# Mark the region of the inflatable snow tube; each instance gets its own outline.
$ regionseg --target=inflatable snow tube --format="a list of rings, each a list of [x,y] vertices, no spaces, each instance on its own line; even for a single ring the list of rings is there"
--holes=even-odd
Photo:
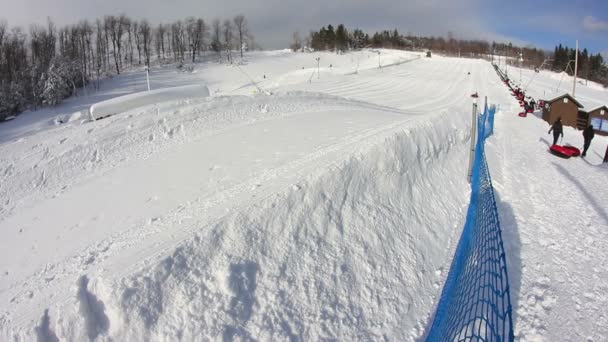
[[[527,113],[525,112],[521,112],[517,115],[519,115],[519,117],[527,117]]]
[[[567,151],[570,155],[572,157],[577,157],[581,155],[581,150],[573,146],[562,146],[563,150]]]
[[[571,146],[554,145],[550,147],[550,152],[555,155],[559,157],[567,159],[571,157],[576,157],[580,155],[581,153],[579,149],[575,147]]]

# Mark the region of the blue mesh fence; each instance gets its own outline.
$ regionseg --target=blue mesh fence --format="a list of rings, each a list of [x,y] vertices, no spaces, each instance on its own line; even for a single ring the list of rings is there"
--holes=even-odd
[[[427,337],[427,341],[513,341],[512,310],[509,291],[509,284],[502,236],[492,184],[484,151],[484,140],[492,134],[496,107],[486,107],[477,122],[478,130],[472,181],[472,192],[465,225],[438,305],[432,325]]]

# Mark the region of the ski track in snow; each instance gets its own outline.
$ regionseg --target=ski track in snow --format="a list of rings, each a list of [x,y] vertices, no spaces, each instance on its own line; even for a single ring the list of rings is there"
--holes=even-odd
[[[166,102],[136,109],[92,123],[75,123],[50,128],[37,124],[10,127],[0,143],[0,230],[6,233],[0,245],[0,340],[194,340],[201,339],[320,340],[415,340],[421,337],[432,314],[462,228],[469,194],[465,173],[470,124],[470,94],[476,92],[502,107],[487,151],[503,225],[515,312],[516,337],[521,340],[601,340],[607,333],[605,268],[608,215],[601,201],[607,197],[606,168],[597,165],[606,139],[596,138],[588,159],[562,161],[546,153],[545,124],[533,116],[524,121],[515,115],[519,108],[487,62],[452,58],[420,58],[414,53],[382,50],[383,68],[377,69],[377,53],[323,54],[318,79],[311,55],[282,52],[255,53],[240,67],[203,63],[195,74],[176,77],[166,66],[159,71],[160,82],[171,86],[203,80],[215,96]],[[533,93],[553,85],[547,75],[532,83]],[[596,101],[600,91],[581,89],[581,96]],[[574,130],[565,132],[570,143],[583,144]],[[269,96],[251,95],[259,90],[247,79],[252,77]],[[114,80],[117,96],[124,93],[119,79]],[[142,76],[134,72],[123,77],[132,82]]]

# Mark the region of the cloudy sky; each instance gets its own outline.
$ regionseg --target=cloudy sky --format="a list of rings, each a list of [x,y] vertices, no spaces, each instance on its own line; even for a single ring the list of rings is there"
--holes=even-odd
[[[608,58],[608,0],[602,0],[383,0],[223,0],[0,0],[0,20],[5,19],[11,26],[18,25],[26,28],[32,23],[44,23],[49,16],[58,24],[71,24],[85,18],[92,19],[108,14],[124,13],[137,18],[146,18],[155,23],[166,22],[190,16],[201,17],[209,21],[216,17],[225,18],[241,13],[246,16],[258,43],[265,48],[280,48],[288,46],[293,31],[297,30],[304,34],[323,25],[343,23],[349,28],[360,27],[367,32],[387,28],[396,28],[403,32],[428,35],[446,35],[450,31],[459,38],[482,38],[491,40],[510,41],[516,44],[532,44],[550,50],[559,43],[573,47],[577,38],[593,52],[604,52]]]

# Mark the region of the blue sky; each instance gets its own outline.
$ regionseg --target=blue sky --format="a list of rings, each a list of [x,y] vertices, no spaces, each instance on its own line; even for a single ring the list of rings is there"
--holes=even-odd
[[[199,16],[210,22],[214,17],[230,18],[237,14],[245,14],[258,43],[267,48],[284,48],[289,46],[294,30],[306,36],[311,29],[319,29],[322,25],[343,23],[350,28],[358,27],[368,31],[396,28],[401,32],[423,35],[446,36],[449,31],[459,38],[478,38],[509,42],[519,45],[530,43],[550,51],[559,43],[573,47],[577,38],[582,46],[589,48],[593,53],[604,52],[608,61],[608,0],[402,0],[161,0],[0,0],[0,18],[8,21],[9,25],[18,25],[26,28],[32,23],[44,23],[48,15],[59,25],[75,23],[84,18],[93,19],[104,15],[125,13],[136,18],[146,18],[154,23],[167,22],[191,16]]]
[[[559,43],[573,47],[577,38],[581,46],[586,47],[594,53],[601,52],[608,53],[608,0],[539,0],[529,1],[521,0],[501,1],[491,0],[482,3],[480,12],[485,20],[484,25],[496,33],[507,37],[511,37],[535,44],[539,47],[552,50]]]

